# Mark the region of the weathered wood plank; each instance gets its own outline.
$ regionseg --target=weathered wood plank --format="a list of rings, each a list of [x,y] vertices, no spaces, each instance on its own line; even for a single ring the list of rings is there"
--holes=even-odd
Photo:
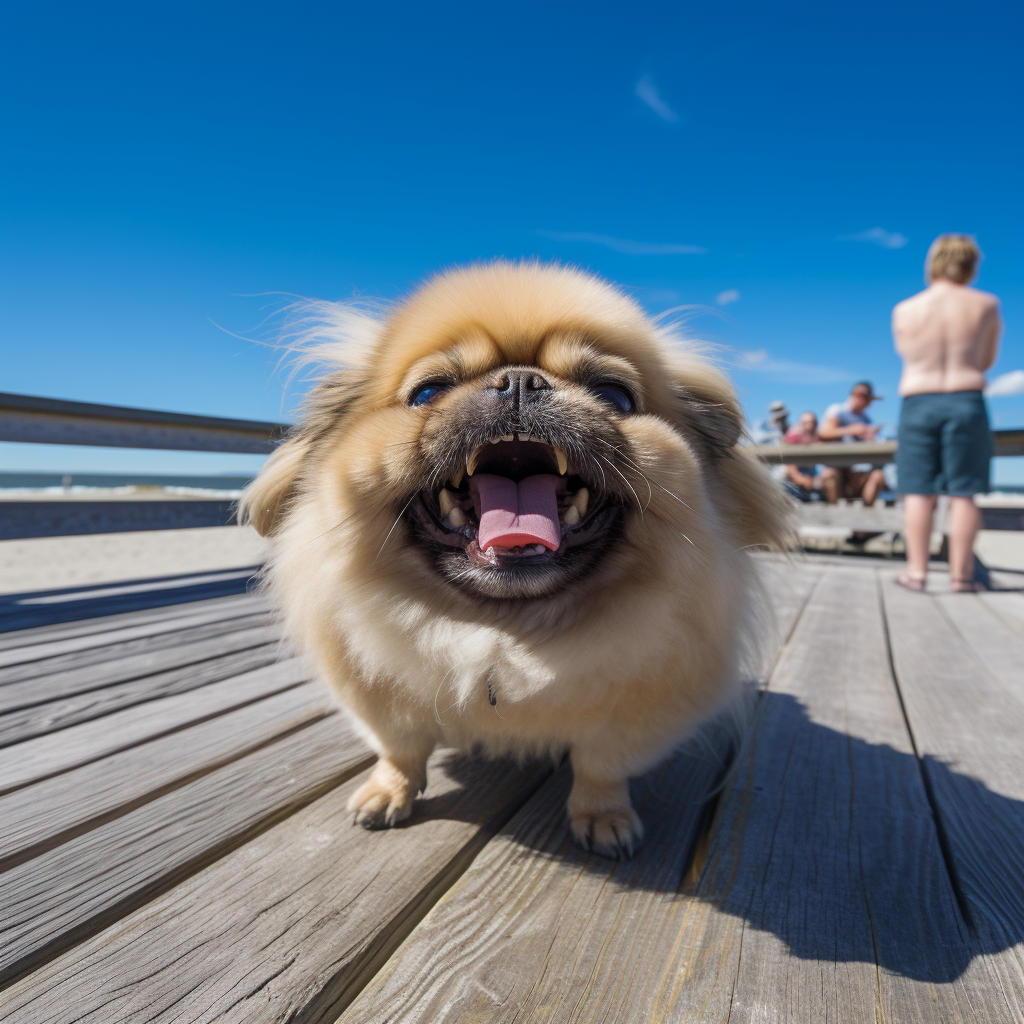
[[[720,799],[705,868],[684,882],[685,845],[668,815],[652,819],[650,839],[632,865],[596,870],[565,851],[562,826],[550,823],[557,800],[553,784],[545,788],[548,805],[535,798],[485,851],[346,1012],[341,1021],[450,1021],[825,1020],[835,1021],[956,1019],[977,995],[956,982],[971,954],[956,945],[960,921],[889,669],[874,573],[834,570],[817,587],[761,699],[746,757]]]
[[[239,650],[231,650],[235,646],[230,635],[224,643],[228,653],[126,682],[89,690],[65,698],[12,711],[0,716],[0,749],[96,719],[138,704],[198,689],[220,680],[269,665],[281,659],[281,651],[277,641],[270,639],[255,645],[250,643]]]
[[[68,668],[37,678],[12,682],[0,687],[0,714],[6,713],[96,689],[155,675],[164,671],[195,664],[214,657],[258,646],[278,640],[281,632],[275,625],[261,624],[200,640],[151,649],[74,668]]]
[[[372,762],[374,756],[337,714],[317,722],[193,782],[3,873],[0,888],[0,986],[125,914],[317,798]]]
[[[335,711],[335,700],[320,682],[305,684],[189,727],[186,733],[175,732],[42,782],[28,786],[0,798],[0,872],[130,810],[258,748],[280,736]]]
[[[213,1020],[228,1022],[330,1021],[492,834],[503,825],[550,770],[546,767],[520,769],[506,763],[488,765],[442,754],[431,760],[429,793],[406,826],[377,834],[353,827],[344,803],[365,776],[352,780],[131,915],[1,993],[0,1010],[11,1021],[90,1022]]]
[[[997,592],[981,594],[980,599],[1000,617],[1012,630],[1024,637],[1024,595],[1014,592]]]
[[[821,577],[825,567],[808,563],[804,560],[762,555],[757,560],[764,600],[767,605],[763,627],[764,636],[760,646],[758,662],[752,676],[760,687],[767,683],[782,648],[789,638],[815,586]]]
[[[312,674],[299,659],[290,659],[236,675],[193,691],[151,701],[12,746],[0,749],[0,795],[83,765],[213,716],[307,682]]]
[[[1024,664],[1018,661],[1012,679],[991,672],[974,653],[957,628],[959,613],[954,604],[941,605],[932,598],[908,593],[891,584],[883,589],[897,680],[929,786],[929,791],[961,902],[980,948],[999,977],[1004,998],[1020,1019],[1024,1019],[1024,826],[1024,703],[1020,678]]]
[[[936,595],[935,599],[964,641],[993,676],[1024,698],[1024,622],[1020,633],[1015,632],[1010,624],[979,595],[951,594]]]
[[[633,860],[622,865],[578,850],[569,836],[564,811],[572,774],[563,768],[480,854],[462,879],[444,896],[339,1021],[398,1021],[661,1020],[652,1011],[658,957],[670,950],[691,908],[688,900],[679,895],[703,818],[704,806],[720,767],[691,748],[660,767],[634,788],[635,803],[647,830],[644,846]],[[639,978],[646,964],[656,973]]]
[[[31,627],[0,633],[0,651],[5,652],[32,645],[87,637],[114,629],[126,628],[199,614],[209,611],[224,611],[232,615],[237,608],[267,608],[266,600],[258,593],[249,593],[163,606],[153,609],[91,617],[71,622]]]
[[[267,609],[232,618],[204,616],[185,619],[179,626],[173,623],[158,623],[129,630],[111,631],[105,640],[71,648],[75,641],[67,641],[49,645],[37,645],[34,649],[36,656],[0,668],[0,687],[61,672],[79,671],[90,665],[113,662],[131,656],[189,644],[249,628],[267,625],[273,622],[273,614]],[[39,647],[52,649],[46,653],[40,652]],[[16,652],[0,652],[0,664],[4,653],[14,654]]]

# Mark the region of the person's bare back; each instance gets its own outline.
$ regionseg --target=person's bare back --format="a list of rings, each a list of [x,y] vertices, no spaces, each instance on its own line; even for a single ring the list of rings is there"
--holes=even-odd
[[[995,362],[1001,326],[999,300],[993,295],[940,277],[923,291],[898,304],[893,311],[892,325],[896,349],[905,364],[898,391],[901,396],[929,393],[943,393],[985,389],[985,373]]]

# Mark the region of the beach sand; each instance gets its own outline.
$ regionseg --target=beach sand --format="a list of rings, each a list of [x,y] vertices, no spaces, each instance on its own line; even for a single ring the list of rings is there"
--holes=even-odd
[[[206,528],[148,531],[6,540],[0,541],[0,593],[7,594],[202,572],[259,565],[262,560],[266,542],[249,526],[218,526]]]

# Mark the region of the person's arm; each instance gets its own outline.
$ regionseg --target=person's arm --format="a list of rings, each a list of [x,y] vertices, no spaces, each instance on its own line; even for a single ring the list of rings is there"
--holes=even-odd
[[[826,415],[819,430],[819,436],[821,440],[826,441],[842,440],[846,436],[857,438],[863,438],[872,429],[861,423],[854,423],[844,427],[839,425],[838,417]]]
[[[898,324],[900,309],[902,303],[895,306],[892,312],[891,319],[891,331],[896,354],[903,358],[903,354]]]
[[[787,465],[786,470],[787,478],[793,483],[810,490],[814,488],[814,478],[802,473],[801,473],[797,467],[793,465]]]
[[[998,356],[999,344],[1002,331],[1002,323],[999,303],[997,299],[993,305],[986,326],[986,350],[984,355],[981,369],[986,372],[994,365]]]

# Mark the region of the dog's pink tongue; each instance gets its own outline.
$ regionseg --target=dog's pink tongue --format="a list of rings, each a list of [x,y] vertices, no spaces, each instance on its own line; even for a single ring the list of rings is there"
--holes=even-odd
[[[561,482],[559,477],[548,474],[532,475],[517,483],[509,478],[488,474],[477,474],[470,479],[471,493],[479,515],[477,542],[481,550],[485,551],[492,545],[511,547],[541,544],[552,550],[558,550],[561,540],[556,491]]]

